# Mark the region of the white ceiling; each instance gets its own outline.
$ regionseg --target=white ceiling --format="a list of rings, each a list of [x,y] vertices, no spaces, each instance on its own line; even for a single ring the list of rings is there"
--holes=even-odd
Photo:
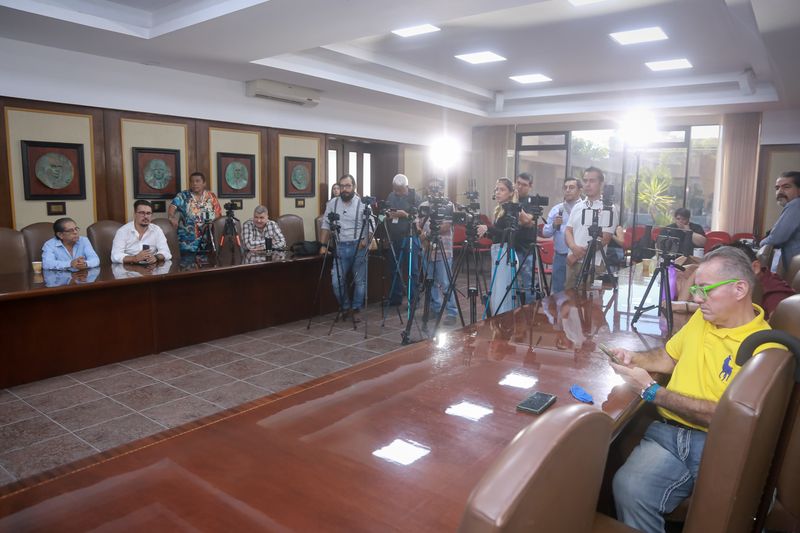
[[[0,37],[236,80],[270,79],[322,90],[323,97],[425,114],[436,112],[436,107],[451,110],[477,123],[529,122],[589,116],[620,111],[636,106],[653,108],[665,114],[718,113],[722,111],[800,107],[800,0],[608,0],[579,8],[564,0],[261,0],[0,0]],[[623,47],[610,39],[608,33],[658,25],[670,36],[668,40]],[[471,65],[455,59],[454,55],[490,49],[508,59],[498,63]],[[650,72],[643,62],[686,57],[695,67],[684,71]],[[439,32],[408,38],[397,37],[390,30],[429,22],[442,28]],[[523,86],[509,79],[512,74],[543,73],[554,81]]]

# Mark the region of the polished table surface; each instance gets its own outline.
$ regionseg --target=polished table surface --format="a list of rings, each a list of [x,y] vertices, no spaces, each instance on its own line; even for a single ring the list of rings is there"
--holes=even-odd
[[[0,500],[0,530],[82,531],[97,528],[134,530],[161,529],[307,531],[454,531],[471,490],[500,451],[536,417],[516,411],[516,405],[535,390],[556,394],[556,406],[574,403],[568,388],[577,383],[594,397],[594,405],[614,419],[617,433],[641,403],[635,391],[622,382],[595,346],[598,341],[639,350],[664,344],[658,319],[648,316],[639,323],[650,335],[629,330],[631,292],[624,287],[617,293],[608,290],[560,295],[396,351],[195,424],[183,427],[7,488]]]

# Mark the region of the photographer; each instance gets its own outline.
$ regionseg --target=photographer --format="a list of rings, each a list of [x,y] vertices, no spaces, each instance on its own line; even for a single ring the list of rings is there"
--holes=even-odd
[[[340,195],[328,201],[322,221],[321,242],[320,255],[327,254],[327,247],[331,234],[331,219],[338,220],[339,229],[334,254],[334,264],[332,270],[332,282],[334,293],[346,319],[352,314],[353,322],[359,322],[358,315],[365,302],[367,245],[372,233],[370,227],[364,227],[364,212],[366,205],[356,193],[356,180],[352,175],[347,174],[339,178]],[[351,271],[353,276],[354,292],[352,301],[347,286],[347,276]]]
[[[270,239],[271,243],[270,250],[284,250],[286,246],[285,238],[276,222],[269,220],[268,215],[268,209],[262,205],[258,205],[254,210],[253,218],[246,221],[242,227],[242,242],[245,249],[252,252],[267,252],[266,239]]]
[[[548,215],[546,222],[542,229],[542,236],[553,238],[555,252],[552,266],[551,293],[561,292],[565,289],[567,266],[567,257],[569,249],[565,241],[566,223],[574,207],[581,200],[581,181],[575,178],[566,178],[563,187],[564,201],[552,207]]]
[[[570,214],[565,233],[565,241],[570,251],[567,257],[567,268],[566,289],[576,288],[577,281],[591,238],[589,231],[594,212],[597,211],[599,216],[599,226],[602,232],[601,244],[605,247],[610,242],[619,219],[619,214],[616,206],[605,206],[602,197],[604,174],[599,168],[589,167],[584,171],[583,180],[583,190],[586,198],[578,203]],[[598,253],[595,257],[595,265],[601,265],[602,254]],[[606,215],[610,210],[610,218]],[[594,280],[586,280],[590,283]]]
[[[530,197],[533,178],[529,173],[523,172],[518,175],[515,180],[515,193],[516,201],[522,206],[518,218],[519,227],[515,239],[515,246],[520,262],[527,252],[527,257],[521,267],[521,271],[517,278],[518,285],[526,287],[528,302],[537,299],[539,287],[535,286],[533,278],[534,254],[529,252],[530,248],[536,244],[536,217],[528,211],[533,207],[542,207],[536,205],[537,196]]]
[[[442,196],[442,191],[445,184],[441,181],[434,179],[428,185],[428,200],[419,204],[420,216],[417,221],[418,229],[424,233],[423,238],[426,248],[434,238],[430,234],[431,218],[435,217],[439,223],[440,229],[441,247],[437,255],[433,258],[433,252],[429,253],[428,262],[424,265],[426,279],[433,279],[433,289],[431,295],[432,311],[437,314],[441,311],[443,297],[450,283],[445,265],[446,261],[448,269],[452,267],[453,240],[452,217],[454,204]],[[445,305],[447,313],[443,321],[443,325],[455,325],[458,312],[455,300],[455,293],[453,292]]]
[[[402,271],[405,271],[405,265],[399,267],[398,262],[403,261],[407,264],[409,249],[409,239],[411,214],[417,207],[414,192],[408,188],[408,178],[402,174],[397,174],[393,180],[393,190],[386,199],[387,211],[387,229],[392,249],[389,254],[389,263],[393,276],[391,284],[392,292],[389,296],[389,306],[400,306],[403,299]],[[412,272],[416,272],[419,250],[418,245],[413,245]]]
[[[497,203],[494,214],[494,223],[492,227],[482,225],[478,226],[478,236],[486,234],[492,239],[491,256],[493,260],[500,258],[499,264],[495,268],[490,300],[491,312],[495,315],[512,309],[513,300],[510,294],[505,296],[506,288],[511,282],[513,277],[513,268],[518,264],[519,256],[513,265],[509,262],[507,245],[504,243],[506,232],[515,222],[512,215],[507,214],[506,209],[518,209],[518,205],[514,200],[514,187],[510,179],[503,177],[497,180],[494,192],[494,198]],[[502,307],[498,308],[502,299]]]

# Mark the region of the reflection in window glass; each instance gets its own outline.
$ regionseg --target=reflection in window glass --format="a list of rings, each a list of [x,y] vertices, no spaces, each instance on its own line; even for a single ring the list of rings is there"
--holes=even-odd
[[[529,151],[519,151],[518,160],[518,173],[527,172],[534,177],[533,193],[549,197],[551,206],[561,201],[562,196],[562,188],[566,170],[566,150],[549,150]]]
[[[717,124],[709,126],[697,126],[691,128],[691,143],[688,173],[688,186],[685,206],[691,211],[691,221],[701,225],[707,231],[711,229],[714,197],[714,188],[717,165],[717,157],[719,146],[720,128]]]
[[[636,207],[636,225],[644,225],[663,226],[672,223],[674,209],[683,205],[687,148],[651,148],[639,151],[640,162],[637,188],[636,153],[631,153],[626,162],[625,208],[622,217],[624,226],[633,226],[633,208]],[[634,193],[638,189],[638,198],[634,199]]]
[[[547,135],[521,135],[521,146],[560,145],[564,145],[566,142],[566,134],[551,134]]]

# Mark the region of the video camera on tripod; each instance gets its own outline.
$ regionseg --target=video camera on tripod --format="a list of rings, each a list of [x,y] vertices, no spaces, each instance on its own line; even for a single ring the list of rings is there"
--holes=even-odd
[[[232,201],[224,204],[223,207],[226,212],[226,217],[230,218],[234,218],[234,211],[243,209],[240,205]]]

